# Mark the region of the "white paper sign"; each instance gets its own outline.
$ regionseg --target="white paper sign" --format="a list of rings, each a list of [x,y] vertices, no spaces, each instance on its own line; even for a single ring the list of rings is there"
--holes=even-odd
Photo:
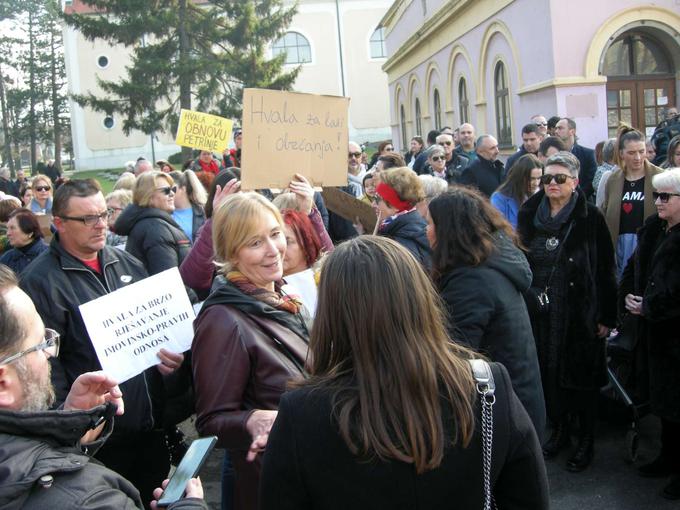
[[[314,272],[311,268],[291,275],[285,276],[286,285],[281,289],[288,294],[297,295],[307,309],[311,317],[315,317],[318,295],[318,289],[314,277]]]
[[[184,352],[190,348],[193,340],[193,322],[195,315],[177,268],[172,268],[84,304],[79,307],[82,317],[102,367],[105,372],[121,383],[159,363],[157,353],[162,348],[177,353]]]

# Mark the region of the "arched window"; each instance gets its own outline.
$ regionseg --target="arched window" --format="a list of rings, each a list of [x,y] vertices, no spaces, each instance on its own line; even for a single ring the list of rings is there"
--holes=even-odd
[[[441,116],[441,104],[440,95],[438,89],[434,89],[433,98],[434,124],[435,130],[441,130],[442,125]]]
[[[465,78],[461,77],[459,81],[458,87],[459,109],[459,114],[460,124],[467,123],[469,122],[469,103],[467,91],[467,87]]]
[[[370,41],[370,58],[386,58],[386,53],[384,35],[384,27],[380,27],[375,30],[371,36]]]
[[[309,63],[312,61],[311,54],[311,48],[307,39],[302,35],[296,32],[288,32],[273,44],[272,51],[273,55],[276,56],[282,53],[286,54],[285,64],[298,64]]]
[[[416,131],[415,135],[421,135],[422,137],[422,118],[421,111],[420,102],[418,98],[416,98],[415,103],[415,111]]]
[[[403,103],[400,107],[400,118],[401,132],[402,144],[402,148],[408,147],[407,141],[406,122],[405,109]]]
[[[495,108],[496,122],[496,128],[499,145],[512,145],[511,125],[509,96],[509,92],[506,75],[505,67],[503,62],[498,62],[495,67],[494,74]]]

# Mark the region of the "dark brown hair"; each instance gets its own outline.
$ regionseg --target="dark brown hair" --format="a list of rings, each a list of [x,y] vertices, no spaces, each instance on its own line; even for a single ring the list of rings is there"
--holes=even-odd
[[[210,185],[204,209],[206,218],[211,218],[213,214],[213,202],[216,192],[217,185],[220,185],[222,189],[231,180],[235,178],[240,180],[240,169],[236,167],[231,167],[221,171],[215,176]]]
[[[383,163],[382,170],[386,170],[392,168],[405,167],[406,165],[405,161],[402,155],[395,152],[391,152],[377,158]]]
[[[37,216],[31,211],[27,209],[21,208],[15,210],[10,214],[9,219],[16,218],[16,221],[19,228],[24,234],[32,234],[32,239],[38,239],[43,237],[43,235]]]
[[[536,168],[543,169],[543,165],[537,157],[532,154],[525,154],[519,158],[510,169],[505,180],[500,186],[497,191],[507,196],[513,198],[517,203],[520,207],[527,198],[527,192],[531,178],[531,171]]]
[[[438,467],[442,461],[445,449],[453,443],[469,444],[475,427],[473,407],[476,398],[474,384],[467,358],[473,357],[471,352],[451,341],[447,334],[445,315],[441,301],[431,282],[413,256],[399,244],[387,238],[375,236],[359,236],[338,246],[323,265],[320,281],[318,306],[310,341],[309,378],[296,385],[328,389],[331,393],[333,412],[341,436],[353,454],[363,458],[391,459],[413,463],[418,474]],[[445,423],[442,416],[442,399],[452,407],[453,424]]]
[[[621,122],[617,130],[616,141],[617,150],[615,154],[614,160],[621,170],[625,172],[624,163],[621,157],[620,151],[624,150],[626,143],[632,141],[645,143],[645,136],[638,130],[624,123]]]
[[[435,228],[436,242],[433,248],[432,260],[433,264],[433,275],[435,280],[444,274],[460,266],[477,266],[485,262],[495,249],[495,237],[499,231],[504,234],[517,244],[517,237],[511,226],[498,210],[483,196],[476,190],[460,186],[455,186],[435,197],[429,204],[429,213]]]
[[[72,179],[61,185],[56,191],[53,198],[52,215],[58,217],[67,214],[71,197],[87,197],[101,193],[101,187],[98,181],[94,179]]]
[[[13,197],[0,200],[0,222],[5,223],[7,222],[12,212],[22,207]]]

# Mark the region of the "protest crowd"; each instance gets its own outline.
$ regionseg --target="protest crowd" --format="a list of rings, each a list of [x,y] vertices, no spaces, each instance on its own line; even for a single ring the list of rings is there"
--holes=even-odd
[[[468,124],[413,137],[405,155],[386,140],[369,159],[364,146],[348,142],[346,187],[319,190],[294,168],[287,189],[241,191],[242,130],[234,130],[233,147],[219,156],[203,150],[177,170],[167,161],[132,161],[106,197],[97,181],[62,176],[0,171],[0,508],[155,508],[170,472],[187,450],[187,440],[177,425],[194,415],[198,436],[214,436],[223,452],[222,509],[449,508],[493,508],[542,509],[550,507],[546,465],[567,449],[566,471],[586,471],[597,452],[595,432],[612,349],[629,353],[626,386],[635,402],[647,402],[661,423],[661,448],[655,461],[635,467],[642,476],[668,478],[663,497],[680,498],[680,135],[655,145],[628,125],[593,149],[581,146],[573,119],[536,115],[521,129],[522,147],[503,164],[496,139]],[[179,272],[186,295],[196,311],[190,349],[183,353],[160,347],[152,366],[121,382],[104,372],[80,306],[175,267]],[[207,508],[199,478],[189,479],[184,496],[167,508]],[[330,192],[342,193],[356,215],[334,205]],[[660,129],[680,121],[671,107]]]

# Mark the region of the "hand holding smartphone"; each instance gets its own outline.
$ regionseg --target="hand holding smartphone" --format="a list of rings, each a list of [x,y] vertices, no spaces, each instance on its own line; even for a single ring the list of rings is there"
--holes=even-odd
[[[170,479],[168,484],[156,504],[157,507],[166,507],[182,498],[188,481],[197,476],[201,468],[215,444],[217,440],[216,436],[203,437],[193,441],[184,457]]]

